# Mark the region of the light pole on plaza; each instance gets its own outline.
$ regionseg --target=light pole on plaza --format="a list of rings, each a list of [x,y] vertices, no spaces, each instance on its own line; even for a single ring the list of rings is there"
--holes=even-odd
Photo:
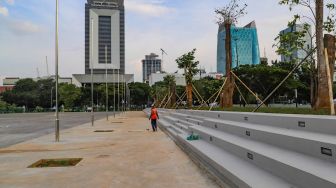
[[[106,109],[106,118],[108,122],[108,82],[107,75],[108,77],[107,64],[107,46],[105,46],[105,74],[106,90],[106,105],[105,103]]]
[[[93,86],[93,56],[92,58],[93,54],[93,30],[94,32],[93,28],[94,22],[93,18],[91,18],[91,42],[90,40],[91,46],[91,51],[90,49],[91,53],[90,56],[91,62],[90,60],[91,72],[91,125],[94,126],[94,107]]]
[[[58,142],[59,142],[59,136],[60,138],[59,131],[59,117],[58,100],[58,4],[58,0],[56,0],[56,23],[55,40],[55,82],[56,80],[55,87],[55,96],[56,101],[55,116],[56,116],[55,121],[55,141]]]

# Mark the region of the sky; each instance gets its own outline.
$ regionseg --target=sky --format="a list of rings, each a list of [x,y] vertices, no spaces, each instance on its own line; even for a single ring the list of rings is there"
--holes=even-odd
[[[174,72],[178,70],[174,59],[196,47],[196,57],[207,72],[216,72],[217,38],[218,27],[214,10],[228,4],[229,0],[125,0],[126,22],[125,30],[126,34],[126,73],[135,74],[135,81],[142,81],[141,61],[147,54],[156,53],[161,55],[160,48],[164,49],[168,55],[164,57],[164,70],[168,72]],[[48,57],[49,73],[54,75],[55,33],[55,0],[0,0],[0,76],[36,77],[38,75],[43,76],[47,75],[46,55]],[[60,4],[59,11],[60,15],[59,20],[60,27],[59,34],[59,72],[61,76],[67,76],[84,73],[84,8],[86,0],[59,0]],[[247,8],[247,14],[239,20],[238,26],[244,26],[255,19],[257,25],[261,57],[266,51],[266,56],[271,60],[280,59],[272,46],[278,33],[287,26],[288,21],[295,12],[290,12],[287,7],[278,5],[279,0],[246,0]]]

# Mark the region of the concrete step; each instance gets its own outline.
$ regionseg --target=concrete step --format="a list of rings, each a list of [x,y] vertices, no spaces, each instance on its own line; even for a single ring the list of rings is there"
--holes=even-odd
[[[311,132],[336,135],[336,116],[308,115],[284,114],[261,113],[239,112],[210,111],[186,110],[178,110],[176,113],[192,116],[225,120],[241,122],[257,124],[262,125],[267,125],[282,128],[293,129]]]
[[[300,187],[311,188],[321,187],[328,188],[336,188],[336,164],[331,162],[318,159],[296,152],[291,151],[276,147],[272,145],[259,142],[223,132],[210,128],[199,126],[190,127],[194,132],[199,134],[202,140],[222,148],[226,151],[248,161],[253,164],[282,178],[289,182],[295,182],[296,185]]]
[[[180,119],[169,116],[165,116],[160,119],[163,119],[167,121],[172,124],[173,124],[179,121],[179,120]]]
[[[219,147],[209,143],[203,140],[188,141],[183,137],[179,135],[176,140],[181,143],[187,148],[185,152],[189,154],[195,155],[201,162],[209,170],[227,184],[232,187],[249,188],[253,187],[260,188],[294,188],[295,186],[276,176],[264,170],[249,162],[229,153]]]
[[[290,129],[286,129],[277,127],[270,126],[260,125],[249,123],[237,122],[225,120],[213,119],[205,119],[202,125],[208,127],[221,131],[236,135],[241,136],[247,139],[251,139],[270,144],[283,148],[302,153],[325,160],[336,162],[336,137],[328,134],[316,133],[304,131]],[[326,153],[324,152],[329,151]]]
[[[191,134],[191,129],[188,128],[190,127],[181,123],[175,123],[174,127],[176,127],[181,131],[182,131],[187,134]]]
[[[194,118],[189,118],[191,117],[185,119],[186,121],[197,125],[201,125],[203,122],[203,120],[196,119]]]

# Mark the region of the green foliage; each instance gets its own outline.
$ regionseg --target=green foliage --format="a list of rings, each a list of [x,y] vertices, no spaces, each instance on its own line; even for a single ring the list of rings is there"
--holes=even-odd
[[[8,103],[10,104],[14,104],[18,106],[25,106],[28,108],[34,108],[39,101],[39,96],[40,92],[39,90],[39,86],[36,82],[31,79],[23,79],[18,81],[12,91],[7,91],[2,94],[3,100]]]
[[[194,75],[196,75],[198,71],[198,67],[199,61],[196,61],[195,59],[195,55],[196,49],[193,49],[192,51],[182,55],[182,56],[175,60],[177,64],[179,69],[183,69],[184,70],[184,74],[186,81],[187,84],[191,84],[193,79]]]
[[[130,91],[131,101],[131,105],[138,105],[136,106],[143,105],[147,105],[149,101],[150,97],[150,95],[151,87],[146,83],[134,82],[136,83],[130,83],[128,86]]]
[[[218,91],[223,84],[223,80],[218,80],[210,77],[206,77],[199,80],[194,81],[194,85],[197,90],[203,98],[205,100],[209,99],[212,95]]]
[[[59,90],[60,100],[60,104],[64,104],[64,107],[67,109],[71,109],[75,107],[76,102],[80,99],[81,93],[81,89],[76,87],[76,86],[72,84],[62,83],[61,85],[60,83]]]
[[[271,66],[259,65],[243,65],[236,69],[234,71],[237,76],[253,91],[258,94],[260,98],[265,98],[287,75],[294,65],[293,63],[279,62],[280,63],[275,63]],[[307,69],[303,69],[300,71],[296,71],[296,73],[289,78],[277,91],[273,96],[267,103],[271,102],[271,100],[276,101],[277,97],[286,95],[290,98],[294,98],[294,89],[298,89],[299,96],[300,100],[309,101],[309,73],[307,73]],[[241,83],[237,81],[236,83],[242,92],[245,98],[250,99],[249,103],[255,103],[255,98],[250,96],[250,94]]]

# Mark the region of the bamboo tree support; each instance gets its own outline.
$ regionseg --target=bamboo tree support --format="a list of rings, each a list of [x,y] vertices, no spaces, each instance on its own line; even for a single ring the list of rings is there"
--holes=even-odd
[[[173,108],[177,109],[175,108],[177,108],[179,103],[183,101],[183,99],[186,95],[186,92],[184,92],[181,97],[177,95],[179,99],[178,98],[178,102],[177,100],[176,102],[173,106]]]
[[[218,93],[213,103],[215,103],[216,102],[218,98],[221,93],[221,92],[223,89],[226,83],[227,79],[227,77],[226,77],[223,84]],[[210,106],[209,111],[211,111],[213,107],[214,106]]]
[[[260,104],[251,112],[256,112],[262,105],[265,102],[276,92],[289,77],[293,74],[295,70],[303,64],[307,59],[307,58],[311,56],[317,48],[316,46],[315,48],[311,50],[307,56],[302,60],[300,60],[302,61],[294,66],[294,67],[288,74],[278,85],[264,100],[263,102],[262,100],[262,104]]]
[[[193,92],[196,97],[198,101],[202,101],[201,100],[194,90],[192,90],[192,94]]]
[[[329,64],[328,51],[326,47],[325,49],[325,57],[327,73],[328,85],[329,94],[330,106],[330,115],[335,115],[335,109],[333,99],[332,85],[331,80],[330,69]]]
[[[186,92],[184,92],[180,98],[178,95],[177,95],[179,99],[178,98],[178,102],[177,100],[176,102],[173,106],[173,108],[177,109],[179,105],[183,100],[186,95]]]
[[[217,95],[219,91],[220,92],[221,91],[222,87],[217,91],[206,101],[204,102],[206,103],[210,103],[211,99]],[[201,107],[198,108],[198,109],[199,110]]]
[[[166,108],[171,99],[174,94],[172,93],[163,107],[164,108]]]
[[[232,75],[247,89],[255,98],[256,96],[256,98],[260,103],[261,101],[261,105],[266,105],[263,103],[265,102],[261,100],[248,86],[241,80],[240,79],[233,71],[231,71]]]
[[[247,104],[248,104],[246,100],[241,91],[235,82],[234,83],[234,84],[240,94],[240,95],[244,101],[246,105]]]
[[[192,86],[196,93],[201,99],[201,104],[202,102],[201,106],[205,103],[207,103],[205,101],[198,91],[194,85],[192,85]]]
[[[168,93],[163,99],[158,107],[161,108],[162,105],[168,95]]]

